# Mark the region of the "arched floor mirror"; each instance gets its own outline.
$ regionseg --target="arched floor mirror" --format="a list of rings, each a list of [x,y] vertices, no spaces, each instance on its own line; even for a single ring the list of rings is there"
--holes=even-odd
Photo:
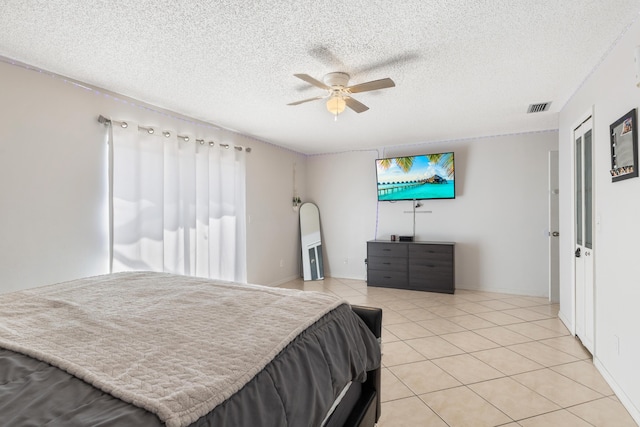
[[[303,280],[320,280],[324,279],[322,248],[320,226],[319,211],[316,205],[312,203],[303,203],[300,208],[299,212],[300,216],[300,227],[302,255],[303,275]]]

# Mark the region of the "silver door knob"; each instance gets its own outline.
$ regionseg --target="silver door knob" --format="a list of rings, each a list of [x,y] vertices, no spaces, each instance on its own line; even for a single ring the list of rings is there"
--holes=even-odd
[[[555,231],[550,234],[554,237],[559,237],[560,233],[557,231]]]

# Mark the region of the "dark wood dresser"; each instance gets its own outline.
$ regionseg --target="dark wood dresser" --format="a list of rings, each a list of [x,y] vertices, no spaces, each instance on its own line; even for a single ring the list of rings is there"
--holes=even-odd
[[[367,282],[369,286],[386,287],[446,293],[454,293],[455,289],[455,243],[449,242],[400,242],[375,240],[367,242]]]

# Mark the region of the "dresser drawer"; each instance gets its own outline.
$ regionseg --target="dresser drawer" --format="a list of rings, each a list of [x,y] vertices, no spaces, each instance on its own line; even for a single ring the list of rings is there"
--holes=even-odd
[[[368,271],[367,284],[373,286],[377,286],[399,288],[406,288],[408,283],[407,271],[393,271],[373,270],[369,269]]]
[[[409,265],[411,269],[416,269],[422,271],[432,271],[436,270],[451,271],[453,268],[453,259],[449,258],[450,259],[441,259],[439,257],[429,258],[419,259],[414,258],[410,259]]]
[[[368,269],[373,270],[405,271],[407,271],[407,258],[369,256],[367,259],[368,265]]]
[[[409,289],[453,293],[455,285],[454,280],[453,264],[449,262],[448,265],[439,265],[435,262],[429,263],[422,265],[411,264],[409,268]]]
[[[416,244],[409,247],[409,257],[419,262],[420,259],[439,260],[453,260],[453,246],[447,245]]]
[[[411,280],[422,280],[429,281],[427,280],[447,279],[452,280],[453,276],[453,271],[452,266],[423,265],[422,265],[411,265],[409,268],[409,276]]]
[[[396,243],[368,242],[367,249],[367,257],[395,257],[400,258],[407,257],[408,251],[406,244]]]

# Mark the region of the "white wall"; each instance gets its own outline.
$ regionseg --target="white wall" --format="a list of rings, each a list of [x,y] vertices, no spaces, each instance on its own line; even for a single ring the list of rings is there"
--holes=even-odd
[[[247,254],[248,282],[257,284],[276,285],[301,276],[300,264],[301,256],[298,212],[293,210],[293,198],[294,188],[293,175],[294,163],[296,170],[296,184],[298,195],[305,201],[306,156],[263,143],[259,144],[253,142],[255,149],[251,154],[251,160],[247,165]]]
[[[366,256],[366,241],[374,238],[375,234],[376,191],[375,184],[376,176],[374,162],[377,157],[377,151],[370,151],[311,156],[307,160],[307,187],[308,201],[316,203],[319,208],[323,246],[325,276],[360,279],[364,279],[366,274],[365,260]]]
[[[106,220],[106,142],[103,128],[97,124],[97,110],[89,108],[96,96],[85,90],[74,87],[39,73],[0,63],[0,91],[2,98],[0,105],[0,195],[2,202],[0,213],[1,238],[0,243],[0,291],[6,291],[106,272],[108,254]]]
[[[388,239],[391,234],[410,235],[414,232],[412,202],[376,202],[376,177],[374,159],[381,157],[454,151],[456,171],[456,200],[425,201],[417,211],[432,211],[416,214],[416,240],[456,241],[456,286],[460,289],[474,289],[530,295],[548,296],[548,196],[548,151],[557,149],[557,132],[552,131],[468,140],[421,144],[388,149],[385,153],[373,151],[313,156],[308,159],[308,194],[320,208],[329,276],[365,279],[366,241],[375,238]]]
[[[601,219],[594,238],[595,272],[595,340],[594,361],[636,420],[640,424],[640,371],[637,363],[640,358],[640,343],[638,328],[640,321],[640,263],[638,259],[638,243],[640,239],[640,177],[612,183],[609,171],[610,167],[609,125],[633,108],[640,108],[640,90],[635,85],[634,49],[640,42],[640,23],[636,21],[600,65],[561,111],[559,136],[560,152],[561,265],[560,298],[562,318],[573,328],[574,317],[573,284],[574,276],[572,191],[573,160],[572,131],[589,110],[594,112],[594,177],[595,217]]]
[[[107,190],[107,149],[104,127],[96,122],[99,114],[116,119],[129,120],[161,128],[165,126],[190,135],[251,147],[247,162],[247,212],[251,220],[247,228],[248,281],[256,283],[276,284],[299,275],[299,238],[297,213],[293,213],[291,200],[293,193],[292,165],[296,161],[303,191],[306,161],[304,156],[234,133],[214,130],[192,120],[177,119],[141,106],[146,105],[121,96],[115,97],[103,91],[88,90],[47,74],[0,61],[0,198],[0,292],[4,292],[108,272]]]

